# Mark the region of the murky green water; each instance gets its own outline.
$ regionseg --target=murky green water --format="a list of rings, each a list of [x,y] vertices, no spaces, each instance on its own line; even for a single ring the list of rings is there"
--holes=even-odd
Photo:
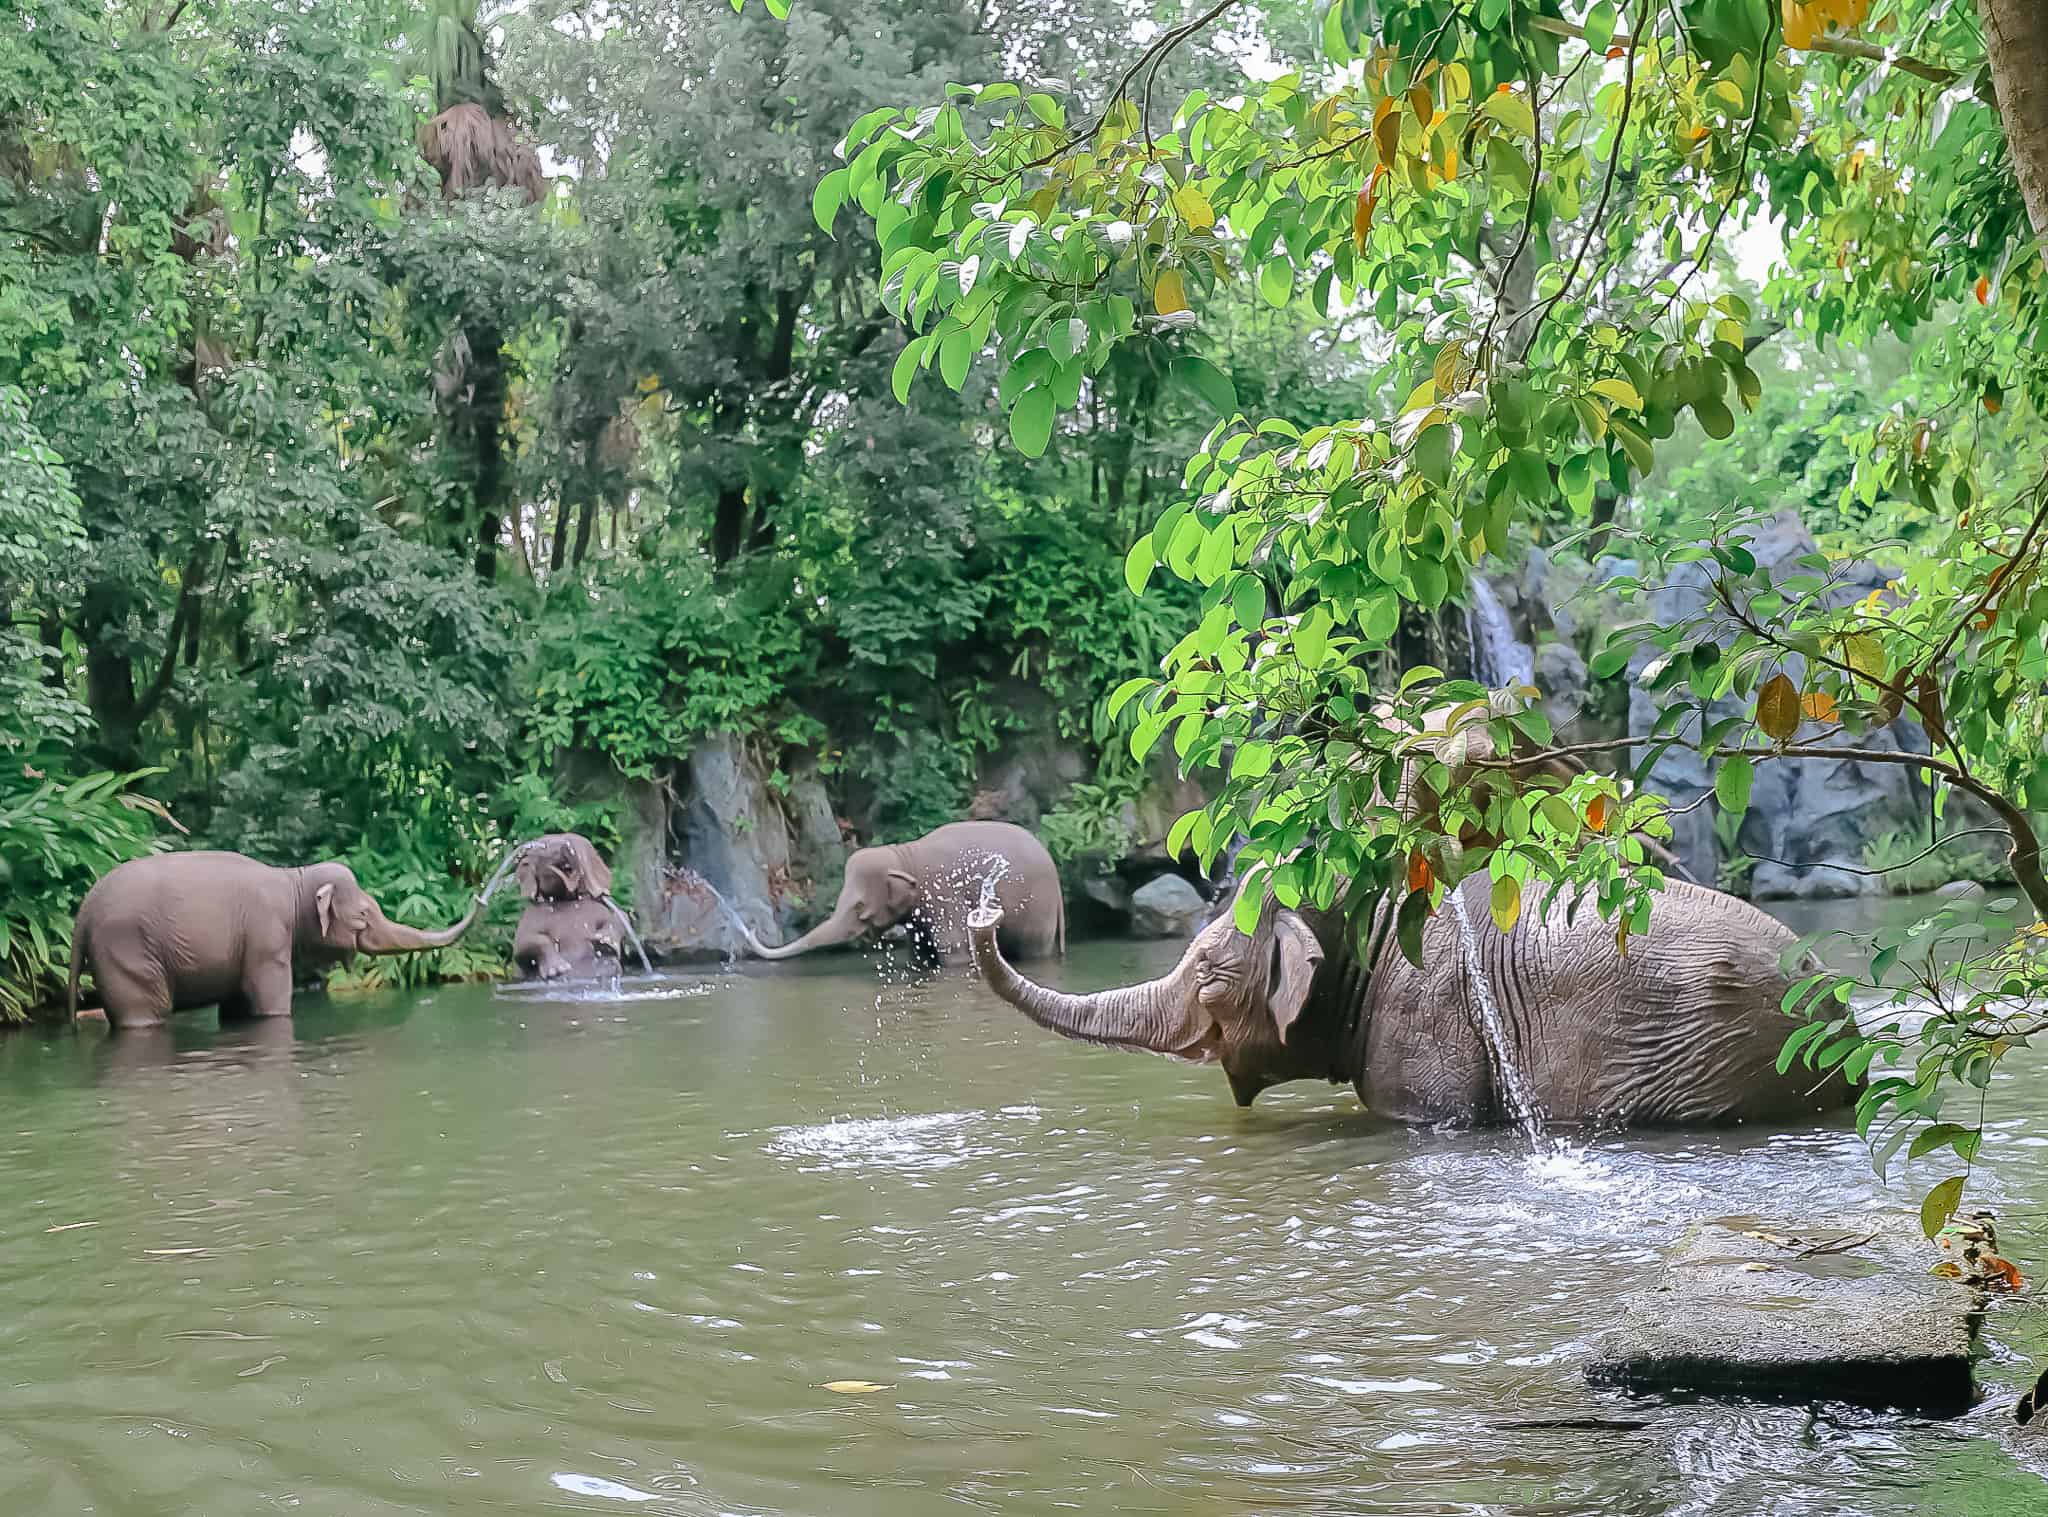
[[[8,1200],[0,1233],[0,1512],[37,1514],[617,1512],[903,1517],[948,1513],[2035,1513],[2048,1496],[1996,1404],[1946,1424],[1846,1411],[1646,1403],[1586,1388],[1576,1361],[1665,1236],[1688,1219],[1734,1212],[1868,1207],[1889,1201],[1845,1130],[1628,1138],[1538,1158],[1505,1136],[1412,1132],[1372,1122],[1345,1090],[1294,1088],[1239,1113],[1214,1073],[1062,1043],[1033,1029],[963,978],[885,985],[872,964],[849,958],[675,981],[661,999],[579,1004],[512,1002],[475,988],[355,1003],[305,1002],[295,1024],[219,1032],[201,1015],[159,1042],[85,1032],[0,1039],[0,1148]],[[2048,1271],[2048,1069],[1998,1084],[1988,1190],[2030,1274]],[[2010,1307],[1992,1320],[1986,1377],[2003,1403],[2048,1335]],[[1086,986],[1160,967],[1174,948],[1083,945],[1057,977]],[[1525,1429],[1509,1423],[1569,1416],[1633,1420],[1636,1429]],[[846,1379],[884,1387],[852,1396],[821,1388]]]

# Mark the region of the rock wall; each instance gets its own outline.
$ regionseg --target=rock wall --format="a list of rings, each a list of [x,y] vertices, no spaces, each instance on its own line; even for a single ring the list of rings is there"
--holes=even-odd
[[[835,899],[848,851],[824,784],[813,766],[798,767],[779,791],[762,761],[732,737],[708,740],[681,765],[672,784],[636,787],[637,826],[631,849],[642,934],[650,955],[671,962],[730,957],[742,950],[737,934],[718,900],[689,876],[691,872],[708,882],[755,935],[767,943],[780,943],[826,913]]]

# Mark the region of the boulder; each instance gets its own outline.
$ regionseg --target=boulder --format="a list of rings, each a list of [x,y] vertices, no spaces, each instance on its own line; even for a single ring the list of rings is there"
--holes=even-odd
[[[1143,938],[1189,938],[1200,928],[1208,915],[1208,906],[1201,893],[1182,876],[1164,873],[1132,893],[1129,916],[1132,935]]]
[[[1973,1395],[1971,1361],[1978,1298],[1972,1290],[1929,1273],[1937,1256],[1910,1215],[1878,1214],[1797,1223],[1745,1215],[1697,1224],[1675,1244],[1651,1286],[1622,1298],[1616,1322],[1584,1369],[1590,1381],[1633,1391],[1801,1402],[1832,1399],[1877,1408],[1955,1415],[1969,1408]]]
[[[1571,643],[1553,640],[1542,643],[1535,649],[1533,685],[1541,692],[1540,706],[1555,731],[1563,732],[1579,720],[1587,705],[1589,696],[1589,671],[1585,660]]]

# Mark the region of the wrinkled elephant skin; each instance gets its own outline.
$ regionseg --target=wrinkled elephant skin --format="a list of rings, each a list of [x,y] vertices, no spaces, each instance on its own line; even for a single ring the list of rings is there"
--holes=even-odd
[[[1492,926],[1484,874],[1461,886],[1472,949],[1448,900],[1425,926],[1421,970],[1411,965],[1388,935],[1369,974],[1341,917],[1268,905],[1253,936],[1244,935],[1227,912],[1198,935],[1174,971],[1155,981],[1089,994],[1065,994],[1037,985],[1011,968],[998,948],[991,913],[973,922],[976,962],[994,992],[1052,1031],[1083,1041],[1222,1065],[1239,1105],[1271,1086],[1300,1078],[1350,1082],[1374,1113],[1405,1122],[1490,1124],[1511,1120],[1486,1021],[1490,1006],[1512,1061],[1546,1121],[1681,1127],[1786,1118],[1845,1107],[1857,1092],[1838,1072],[1819,1082],[1810,1070],[1777,1073],[1777,1053],[1794,1025],[1779,1010],[1790,979],[1780,960],[1795,940],[1789,930],[1746,903],[1707,888],[1670,881],[1655,903],[1648,932],[1631,937],[1625,957],[1590,901],[1573,915],[1562,892],[1545,913],[1528,909],[1506,936]]]
[[[913,842],[862,848],[849,857],[841,891],[833,914],[798,940],[775,949],[764,946],[741,926],[748,948],[762,958],[778,959],[885,933],[899,924],[909,924],[926,954],[947,962],[964,962],[970,955],[966,918],[990,885],[1003,913],[1001,935],[1004,951],[1020,958],[1055,956],[1064,952],[1064,905],[1057,869],[1040,840],[1020,827],[1001,822],[963,822],[944,825]]]
[[[80,906],[74,929],[70,982],[70,1008],[76,1014],[81,973],[90,969],[110,1023],[116,1027],[153,1026],[172,1012],[218,1004],[223,1016],[290,1014],[295,972],[346,962],[357,953],[384,955],[445,948],[459,939],[480,915],[477,905],[455,926],[432,934],[391,922],[343,863],[329,862],[296,869],[277,868],[233,853],[191,852],[152,856],[121,864],[93,886]]]

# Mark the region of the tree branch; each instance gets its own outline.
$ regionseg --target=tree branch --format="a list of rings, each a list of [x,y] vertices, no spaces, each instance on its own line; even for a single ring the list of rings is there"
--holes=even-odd
[[[1804,50],[1883,64],[1939,85],[1954,84],[1961,76],[1956,70],[1907,56],[1894,54],[1881,46],[1851,38],[1822,36],[1814,38]],[[1583,28],[1567,21],[1548,16],[1529,17],[1532,28],[1558,36],[1585,41]],[[1609,48],[1632,49],[1635,45],[1634,37],[1617,35],[1610,39]]]

